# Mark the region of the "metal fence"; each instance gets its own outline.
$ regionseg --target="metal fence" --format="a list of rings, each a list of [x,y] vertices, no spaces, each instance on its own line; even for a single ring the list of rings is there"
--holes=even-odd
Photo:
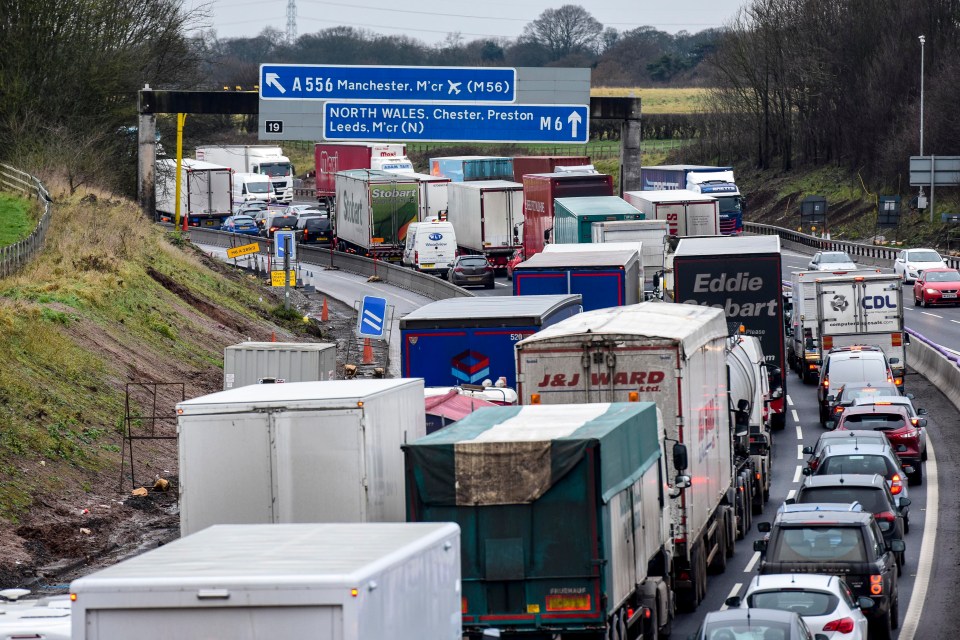
[[[0,277],[10,276],[23,267],[30,258],[42,247],[49,224],[52,212],[52,200],[47,189],[38,178],[8,165],[0,163],[0,190],[17,192],[29,198],[34,197],[43,202],[44,211],[35,229],[25,238],[13,244],[0,249]]]

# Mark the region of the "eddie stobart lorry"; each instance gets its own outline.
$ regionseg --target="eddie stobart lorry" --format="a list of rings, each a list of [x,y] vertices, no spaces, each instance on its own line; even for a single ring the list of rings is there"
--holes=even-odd
[[[679,608],[692,612],[705,596],[707,587],[707,570],[723,571],[736,543],[750,529],[754,469],[749,458],[734,458],[727,387],[726,346],[729,338],[722,310],[699,306],[646,302],[635,305],[594,310],[573,316],[516,343],[518,390],[522,405],[543,405],[630,401],[655,402],[664,425],[664,442],[683,443],[688,455],[681,457],[665,450],[667,472],[663,480],[669,491],[663,503],[664,515],[669,519],[670,545],[663,574]]]
[[[738,237],[717,237],[685,238],[680,240],[673,258],[673,301],[715,307],[723,310],[729,323],[735,327],[744,326],[746,334],[759,337],[773,388],[780,387],[783,394],[770,402],[772,429],[782,429],[785,425],[786,367],[780,255],[780,242],[778,236],[742,236]]]

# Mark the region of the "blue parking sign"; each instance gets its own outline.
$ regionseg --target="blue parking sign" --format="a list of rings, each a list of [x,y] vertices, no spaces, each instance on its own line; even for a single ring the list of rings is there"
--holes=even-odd
[[[296,245],[294,233],[293,231],[276,231],[274,237],[274,245],[276,257],[282,259],[285,257],[285,246],[289,246],[290,252],[290,260],[296,260]]]

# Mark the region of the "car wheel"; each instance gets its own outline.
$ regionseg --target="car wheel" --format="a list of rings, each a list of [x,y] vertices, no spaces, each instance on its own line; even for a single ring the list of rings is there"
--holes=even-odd
[[[929,302],[927,299],[925,294],[922,294],[921,299],[921,303],[922,307],[926,308],[929,307]]]
[[[908,516],[904,516],[904,534],[909,534],[910,531],[909,518]]]
[[[914,294],[914,304],[915,306],[919,306],[920,304],[920,300]]]
[[[921,463],[917,463],[915,473],[911,475],[908,479],[908,483],[911,485],[916,485],[918,486],[923,484],[923,468]]]
[[[495,283],[493,282],[489,282],[491,283],[485,284],[485,288],[488,289],[494,289],[495,285]]]
[[[895,594],[891,608],[891,629],[899,629],[899,597],[898,592]]]
[[[870,640],[890,640],[892,635],[891,624],[891,612],[888,608],[886,614],[870,621]]]

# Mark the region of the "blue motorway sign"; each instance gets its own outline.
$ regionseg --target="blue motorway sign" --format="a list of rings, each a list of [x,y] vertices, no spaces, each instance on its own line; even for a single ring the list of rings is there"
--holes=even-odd
[[[274,242],[275,254],[277,258],[282,259],[286,257],[285,247],[289,247],[291,260],[296,260],[296,245],[295,236],[293,231],[276,231],[274,235]]]
[[[589,108],[585,105],[497,105],[348,103],[328,102],[324,104],[324,139],[331,140],[403,141],[539,142],[552,143],[586,143],[588,139]]]
[[[364,296],[360,307],[357,331],[358,335],[362,337],[383,338],[385,333],[386,327],[385,323],[387,302],[385,298],[369,296]]]
[[[309,99],[328,100],[481,102],[514,102],[516,89],[516,70],[512,68],[481,67],[477,68],[450,67],[358,66],[275,64],[262,64],[260,68],[260,98],[266,100],[296,100]]]

